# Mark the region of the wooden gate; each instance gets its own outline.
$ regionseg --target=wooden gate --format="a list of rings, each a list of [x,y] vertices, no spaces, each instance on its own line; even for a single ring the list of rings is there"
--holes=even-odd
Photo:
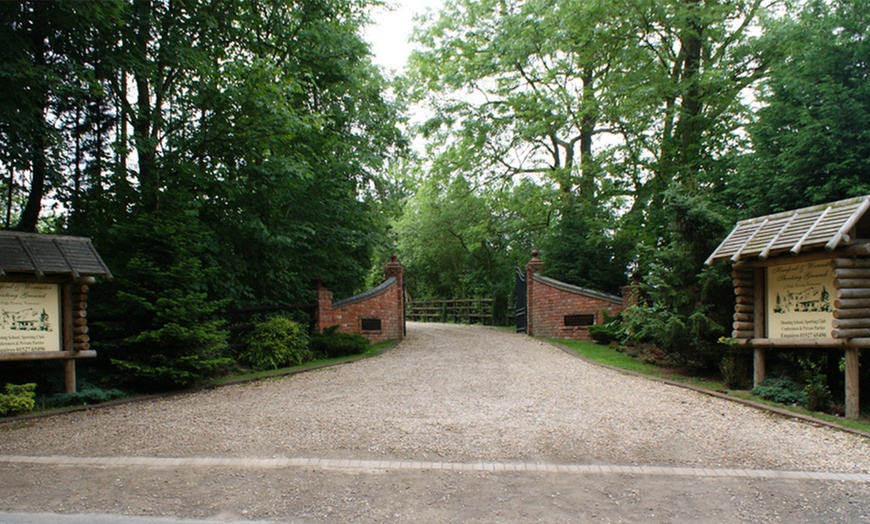
[[[410,321],[473,324],[494,325],[495,316],[494,311],[495,299],[476,298],[474,299],[450,299],[442,300],[410,301],[406,302],[405,318]]]
[[[526,278],[524,273],[519,267],[515,268],[516,301],[515,320],[517,333],[526,333],[527,329],[527,295]]]

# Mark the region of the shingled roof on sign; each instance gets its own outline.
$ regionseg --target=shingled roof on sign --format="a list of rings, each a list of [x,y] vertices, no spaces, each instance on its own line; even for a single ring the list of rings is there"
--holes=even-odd
[[[7,231],[0,231],[0,276],[4,276],[8,273],[31,274],[41,278],[47,275],[71,276],[77,278],[84,276],[105,276],[112,279],[112,274],[97,252],[89,238],[81,237],[47,235]]]
[[[803,251],[822,248],[833,250],[856,238],[870,238],[870,217],[864,218],[870,207],[870,195],[860,197],[779,213],[738,222],[733,230],[706,261],[708,265],[720,260],[730,259],[734,262],[751,258],[766,259],[771,255],[785,253],[797,254]]]

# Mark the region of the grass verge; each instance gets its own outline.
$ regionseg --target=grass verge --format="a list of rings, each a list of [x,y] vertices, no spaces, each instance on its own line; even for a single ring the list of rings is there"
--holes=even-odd
[[[729,390],[723,382],[710,379],[704,379],[676,374],[668,370],[664,370],[658,366],[635,359],[610,347],[587,341],[568,340],[551,338],[551,342],[567,348],[588,359],[608,366],[706,389],[756,403],[766,405],[798,414],[822,420],[837,425],[870,433],[870,420],[863,418],[856,421],[850,420],[820,412],[813,412],[802,407],[779,404],[764,400],[745,391]]]
[[[326,367],[364,358],[368,358],[376,356],[395,345],[396,341],[391,340],[371,345],[366,351],[361,354],[328,359],[319,359],[310,361],[297,366],[281,368],[273,370],[259,371],[234,375],[212,379],[205,384],[206,387],[218,386],[223,384],[241,382],[283,376],[314,368]]]

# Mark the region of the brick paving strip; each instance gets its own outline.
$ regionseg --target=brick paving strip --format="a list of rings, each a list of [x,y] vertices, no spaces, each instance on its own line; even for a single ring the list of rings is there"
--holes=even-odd
[[[870,474],[723,468],[700,468],[644,466],[564,464],[508,462],[475,462],[471,463],[420,461],[357,460],[314,458],[215,458],[199,457],[177,458],[143,457],[93,457],[0,455],[0,464],[14,464],[91,467],[123,467],[134,466],[158,468],[199,467],[209,468],[222,467],[246,469],[271,469],[304,468],[339,471],[358,472],[367,470],[390,471],[417,470],[548,473],[563,473],[581,475],[619,475],[642,476],[743,478],[830,481],[870,483]]]

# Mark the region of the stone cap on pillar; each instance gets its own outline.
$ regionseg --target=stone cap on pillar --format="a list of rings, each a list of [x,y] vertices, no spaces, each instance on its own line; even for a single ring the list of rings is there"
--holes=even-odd
[[[536,273],[542,271],[544,267],[544,263],[539,257],[539,250],[533,250],[531,254],[532,254],[532,259],[528,263],[525,270],[529,273]]]
[[[397,254],[392,254],[390,262],[386,263],[385,270],[385,278],[395,277],[398,278],[402,275],[403,271],[403,267],[397,260]]]

